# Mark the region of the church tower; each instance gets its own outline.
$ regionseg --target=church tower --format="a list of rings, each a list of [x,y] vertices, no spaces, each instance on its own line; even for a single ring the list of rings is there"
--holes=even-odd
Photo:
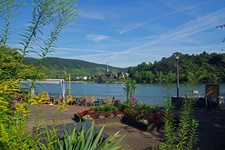
[[[106,73],[108,73],[109,72],[108,63],[107,61],[106,69]]]

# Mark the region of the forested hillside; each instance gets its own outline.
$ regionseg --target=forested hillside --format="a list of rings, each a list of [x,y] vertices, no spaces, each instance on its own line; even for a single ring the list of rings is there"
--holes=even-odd
[[[204,52],[203,53],[196,55],[181,54],[179,60],[179,69],[180,81],[183,82],[193,81],[196,83],[224,83],[225,81],[225,54],[221,54],[213,53],[211,54]],[[172,55],[171,57],[167,58],[162,58],[162,60],[157,62],[157,61],[148,64],[144,62],[143,63],[138,65],[139,66],[129,68],[128,72],[130,77],[134,79],[139,83],[164,83],[175,82],[176,80],[176,61],[175,56]]]
[[[50,78],[64,78],[69,74],[70,74],[72,79],[79,76],[85,76],[83,75],[90,76],[96,75],[99,74],[105,74],[106,72],[106,65],[102,64],[98,64],[80,60],[66,59],[61,58],[47,57],[44,61],[43,66],[43,70],[47,77]],[[24,60],[24,64],[30,65],[31,64],[36,65],[34,66],[38,65],[39,61],[38,59],[32,58],[25,58]],[[110,71],[121,72],[127,72],[127,68],[120,68],[109,66],[108,66]]]
[[[209,53],[204,52],[196,55],[180,54],[179,59],[179,74],[180,82],[204,83],[225,83],[225,54]],[[135,80],[139,83],[176,83],[176,61],[175,56],[171,55],[171,56],[167,58],[163,58],[159,61],[155,61],[154,63],[148,63],[144,62],[140,64],[135,67],[131,67],[127,70],[127,68],[118,68],[109,66],[110,71],[118,72],[128,72],[130,77]],[[90,76],[102,74],[105,74],[106,70],[106,65],[102,64],[98,64],[80,60],[65,59],[49,57],[44,60],[43,70],[45,74],[48,78],[65,78],[70,73],[72,80],[76,77],[85,75]],[[30,65],[32,64],[36,66],[39,62],[38,59],[30,58],[25,58],[24,64]]]

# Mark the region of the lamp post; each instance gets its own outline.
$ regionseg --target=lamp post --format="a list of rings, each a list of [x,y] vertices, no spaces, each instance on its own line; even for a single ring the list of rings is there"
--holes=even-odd
[[[179,68],[178,64],[179,58],[180,53],[179,52],[175,52],[174,54],[176,59],[176,72],[177,82],[176,86],[177,84],[177,101],[179,104],[179,69],[177,68]]]

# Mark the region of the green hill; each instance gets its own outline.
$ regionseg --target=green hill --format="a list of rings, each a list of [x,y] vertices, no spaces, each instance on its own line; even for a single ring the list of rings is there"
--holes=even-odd
[[[98,64],[80,60],[71,59],[67,59],[51,57],[48,57],[44,60],[43,67],[44,72],[48,78],[64,78],[67,76],[66,75],[70,74],[72,79],[79,76],[85,76],[83,75],[90,76],[96,75],[99,74],[105,74],[106,70],[106,65],[102,64]],[[32,64],[36,66],[39,64],[39,59],[34,58],[26,57],[23,63],[27,65],[28,65]],[[109,66],[108,67],[110,71],[119,72],[127,72],[128,68],[121,68]]]
[[[224,83],[225,81],[225,54],[210,53],[202,52],[204,53],[194,55],[193,53],[192,55],[186,54],[182,54],[180,55],[179,64],[179,69],[180,81],[183,82],[188,82],[190,75],[194,82],[209,83]],[[176,60],[174,55],[171,56],[167,58],[163,57],[160,61],[156,61],[153,63],[148,63],[144,62],[134,67],[129,68],[128,72],[131,78],[135,79],[138,83],[165,83],[169,81],[165,81],[167,79],[171,80],[169,82],[174,82],[176,81]]]
[[[192,76],[192,80],[195,80],[202,83],[225,83],[225,54],[210,53],[202,52],[204,53],[194,55],[184,54],[180,54],[179,64],[179,68],[180,82],[188,82],[190,76]],[[166,83],[168,78],[170,81],[168,82],[176,82],[176,60],[173,55],[167,58],[163,57],[160,61],[156,61],[153,63],[148,63],[144,62],[134,67],[126,68],[120,68],[108,66],[110,71],[119,72],[128,72],[130,77],[135,80],[139,83]],[[92,76],[106,73],[106,65],[102,64],[98,64],[80,60],[66,59],[49,57],[44,60],[43,68],[44,72],[48,78],[65,78],[70,73],[72,80],[76,77],[81,76]],[[39,62],[39,60],[34,58],[25,58],[23,63],[28,65],[32,64],[36,66]]]

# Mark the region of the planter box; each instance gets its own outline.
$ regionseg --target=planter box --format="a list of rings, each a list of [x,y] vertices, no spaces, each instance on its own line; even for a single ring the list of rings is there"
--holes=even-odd
[[[86,120],[81,117],[77,114],[75,112],[74,117],[74,119],[76,122],[83,121],[81,122],[86,121],[95,122],[95,125],[104,124],[111,123],[120,122],[121,121],[121,117],[116,116],[118,117],[107,118],[97,119],[90,120]]]
[[[118,117],[106,118],[90,120],[86,120],[81,117],[77,114],[75,112],[74,117],[74,119],[76,122],[83,121],[81,122],[86,121],[95,122],[96,125],[103,124],[119,122],[121,122],[128,125],[143,131],[159,131],[163,128],[163,124],[162,122],[158,123],[157,124],[153,123],[147,125],[140,122],[138,122],[134,119],[126,117]]]
[[[153,123],[149,124],[148,125],[137,121],[134,119],[127,117],[123,117],[121,120],[121,122],[128,125],[136,128],[143,131],[159,131],[163,128],[163,124],[162,122],[155,124],[157,123]]]

